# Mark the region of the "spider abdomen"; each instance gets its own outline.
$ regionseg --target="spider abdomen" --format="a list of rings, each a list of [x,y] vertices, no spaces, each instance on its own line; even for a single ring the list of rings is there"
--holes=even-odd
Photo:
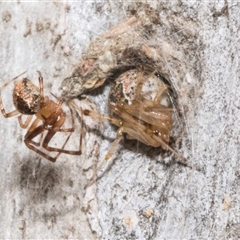
[[[29,79],[25,78],[18,82],[17,82],[14,88],[13,95],[13,101],[15,106],[20,113],[30,115],[36,114],[39,110],[40,106],[40,91],[38,87],[32,83]]]

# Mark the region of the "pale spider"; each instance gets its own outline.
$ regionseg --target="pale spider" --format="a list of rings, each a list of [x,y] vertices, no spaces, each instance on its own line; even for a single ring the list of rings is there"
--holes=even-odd
[[[81,155],[82,139],[82,134],[80,134],[80,138],[79,149],[76,151],[69,150],[65,150],[64,148],[75,129],[75,125],[72,107],[70,105],[69,107],[71,115],[71,128],[64,128],[62,127],[66,119],[66,114],[62,108],[63,100],[59,100],[56,96],[52,94],[59,102],[55,102],[51,100],[46,96],[44,96],[43,89],[43,79],[41,73],[37,71],[39,75],[39,88],[35,85],[28,79],[24,78],[16,83],[13,92],[13,102],[16,108],[16,110],[6,113],[5,109],[3,105],[2,100],[1,93],[4,88],[24,74],[25,72],[5,83],[0,89],[0,108],[3,115],[6,118],[12,117],[18,115],[18,119],[19,123],[22,128],[29,128],[24,138],[24,141],[27,147],[32,150],[49,160],[55,162],[61,153],[64,153],[74,155]],[[70,132],[62,147],[58,148],[48,146],[50,141],[57,132]],[[40,149],[41,146],[48,151],[53,152],[57,152],[57,154],[54,158]],[[40,140],[36,141],[32,140],[40,134]],[[36,118],[30,126],[29,125],[32,119],[34,114]],[[25,121],[22,120],[22,115],[28,115]],[[47,132],[44,138],[43,134],[46,129]]]
[[[181,161],[187,165],[187,160],[180,154],[168,145],[173,123],[172,117],[173,111],[178,111],[173,108],[169,90],[171,87],[163,82],[160,75],[157,71],[138,69],[133,69],[123,73],[114,81],[110,91],[108,103],[109,107],[110,116],[105,116],[93,111],[87,110],[83,110],[83,114],[99,120],[106,120],[118,127],[116,138],[104,159],[94,173],[92,181],[87,186],[91,185],[95,179],[98,171],[101,169],[105,162],[109,160],[115,151],[124,133],[128,139],[135,139],[147,145],[155,147],[161,147],[166,150],[170,151],[178,157]]]

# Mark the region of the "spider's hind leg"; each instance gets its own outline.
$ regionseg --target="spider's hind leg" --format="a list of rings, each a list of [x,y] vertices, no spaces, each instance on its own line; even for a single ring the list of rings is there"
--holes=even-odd
[[[90,186],[96,181],[98,172],[101,170],[104,165],[112,156],[114,152],[115,152],[118,145],[122,138],[122,127],[120,127],[117,132],[117,136],[113,143],[112,144],[112,145],[110,149],[106,155],[104,159],[100,164],[95,170],[92,177],[91,181],[84,187],[85,189]]]

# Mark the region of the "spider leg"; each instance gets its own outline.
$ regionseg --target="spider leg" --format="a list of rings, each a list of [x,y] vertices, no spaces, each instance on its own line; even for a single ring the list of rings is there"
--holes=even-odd
[[[44,130],[45,130],[44,125],[37,126],[39,122],[41,120],[37,118],[32,124],[29,129],[26,135],[25,136],[24,141],[27,147],[32,150],[49,160],[53,162],[55,162],[61,153],[62,152],[58,151],[59,153],[54,157],[52,157],[44,152],[38,149],[37,146],[38,148],[41,144]],[[40,141],[38,142],[33,141],[32,139],[39,135],[40,134],[41,134]],[[64,148],[70,136],[68,136],[62,147],[63,148]]]
[[[147,145],[150,145],[156,147],[161,146],[163,149],[171,151],[173,154],[181,160],[181,162],[190,167],[191,167],[188,162],[186,158],[185,158],[180,154],[169,146],[162,138],[154,134],[153,129],[149,128],[134,118],[130,114],[126,112],[118,106],[114,108],[114,112],[119,116],[121,116],[122,120],[117,120],[117,119],[105,116],[93,111],[85,110],[83,112],[84,115],[90,116],[95,119],[108,121],[115,125],[120,127],[117,133],[117,136],[105,158],[93,174],[93,178],[90,182],[86,187],[90,186],[96,179],[97,173],[108,160],[110,159],[114,152],[122,137],[122,132],[129,134],[133,139],[137,139]]]
[[[45,129],[48,130],[52,130],[53,128],[52,124],[50,124],[55,118],[56,120],[56,116],[60,116],[61,120],[59,118],[60,124],[59,122],[60,126],[56,127],[55,127],[54,131],[59,132],[74,132],[75,128],[75,123],[74,119],[73,112],[72,108],[69,106],[71,117],[71,123],[72,127],[70,128],[61,128],[61,127],[64,123],[66,119],[66,115],[59,107],[59,111],[54,114],[52,114],[52,116],[47,119],[46,120],[44,126]],[[60,106],[62,105],[62,102],[59,102]]]
[[[32,140],[35,136],[30,139],[29,137],[30,133],[31,133],[37,128],[38,124],[41,120],[38,118],[36,118],[31,125],[26,135],[25,134],[25,139],[28,139],[28,142],[38,147],[40,146],[43,138],[43,130],[41,133],[40,140],[37,142]]]
[[[17,110],[11,111],[13,112],[6,113],[4,107],[3,107],[1,99],[0,100],[0,105],[1,111],[4,117],[7,118],[15,116],[19,114],[19,111]]]
[[[154,139],[160,143],[163,149],[168,150],[170,151],[180,159],[184,164],[188,165],[188,162],[186,158],[185,158],[180,154],[172,148],[160,138],[155,135],[152,136],[153,138]]]
[[[130,126],[126,125],[125,126],[125,121],[119,120],[115,118],[102,115],[94,111],[87,110],[83,110],[83,114],[87,116],[90,116],[97,120],[109,121],[111,123],[119,127],[116,138],[112,144],[112,145],[109,150],[104,159],[96,169],[93,174],[92,180],[84,187],[86,188],[92,185],[96,180],[97,173],[101,170],[103,166],[112,156],[116,150],[117,147],[122,138],[122,133],[124,132],[129,134],[138,140],[139,138],[143,141],[147,142],[150,139],[144,139],[144,136],[140,137],[139,136],[139,132],[146,136],[148,135],[146,133],[144,134],[145,127],[141,124],[135,120],[128,114],[126,112],[126,118],[129,118],[127,122],[131,122]],[[133,128],[134,125],[135,131]],[[150,138],[150,136],[147,137]]]
[[[22,73],[12,79],[7,82],[1,87],[0,86],[0,91],[2,91],[2,89],[3,89],[12,82],[14,81],[22,75],[26,73],[26,71]]]
[[[170,88],[170,87],[164,84],[162,84],[164,85],[160,87],[154,99],[154,102],[156,102],[160,103],[162,96],[166,89]]]
[[[131,106],[126,103],[122,101],[115,106],[117,107],[112,108],[112,111],[118,115],[120,116],[125,113],[124,112],[136,118],[152,125],[158,126],[158,128],[169,129],[171,129],[172,121],[172,115],[173,109],[163,106],[159,107],[155,102],[147,100],[148,99],[142,99],[141,101],[135,100],[133,100]]]
[[[161,141],[163,140],[157,137],[158,136],[153,136],[153,137],[155,140],[160,142],[163,149],[165,149],[171,151],[174,155],[178,157],[178,159],[180,159],[180,161],[177,161],[180,163],[186,165],[184,166],[188,166],[188,167],[197,171],[201,171],[201,169],[197,167],[193,166],[191,166],[193,165],[189,163],[189,161],[176,151],[163,141]]]
[[[113,124],[120,127],[122,125],[122,121],[120,120],[118,120],[114,118],[102,115],[94,111],[85,109],[84,111],[83,109],[83,114],[87,116],[91,116],[93,119],[98,120],[108,121]]]
[[[128,123],[128,129],[125,127],[122,131],[127,133],[133,137],[140,140],[142,139],[142,142],[148,145],[155,146],[157,147],[156,143],[159,143],[163,149],[168,150],[170,151],[180,159],[182,160],[182,162],[188,165],[187,160],[187,159],[183,157],[183,156],[173,149],[165,142],[159,137],[152,133],[152,129],[151,131],[146,131],[148,130],[147,127],[146,127],[137,121],[129,114],[123,111],[119,112],[118,113],[119,109],[117,108],[115,108],[115,110],[120,117],[120,113],[122,118],[124,122],[124,123]],[[151,143],[151,144],[148,143],[152,142]]]
[[[51,156],[38,149],[37,147],[33,145],[33,143],[32,139],[38,135],[43,133],[44,129],[43,125],[40,125],[31,132],[26,134],[24,141],[27,147],[32,150],[39,154],[40,155],[53,162],[55,162],[61,153],[60,151],[55,157],[51,157]],[[63,146],[64,147],[66,143],[66,141]]]
[[[64,123],[66,118],[66,115],[63,111],[58,117],[60,118],[50,127],[52,128],[46,128],[44,125],[44,129],[47,129],[48,131],[48,132],[43,141],[42,145],[46,150],[50,151],[54,151],[62,153],[65,153],[73,155],[79,155],[82,153],[81,148],[82,150],[82,137],[80,134],[80,143],[79,150],[77,151],[67,150],[63,149],[63,146],[61,149],[48,146],[48,145],[50,141],[56,133],[57,132],[70,132],[70,133],[67,139],[64,144],[64,146],[65,146],[69,139],[72,133],[75,129],[75,124],[74,120],[73,113],[72,109],[70,107],[72,123],[72,128],[66,128],[68,129],[61,128]]]
[[[81,129],[80,140],[80,144],[79,142],[80,146],[80,149],[79,149],[82,153],[82,140],[85,132],[84,131],[83,116],[83,112],[81,108]]]
[[[59,128],[59,127],[54,129],[55,131],[60,132],[74,132],[75,128],[75,122],[73,114],[73,107],[77,109],[76,114],[77,112],[77,115],[79,110],[81,117],[80,115],[81,123],[81,130],[79,144],[79,151],[76,151],[76,155],[81,154],[82,150],[82,141],[84,134],[83,116],[83,112],[81,108],[78,107],[75,103],[70,105],[68,101],[67,104],[70,110],[72,126],[71,128]],[[66,117],[66,115],[63,111],[61,117],[63,118],[62,120],[63,124],[62,122],[62,126],[65,121]],[[50,127],[45,127],[45,129],[49,130],[53,128],[52,126]],[[59,100],[54,94],[51,94],[55,97]],[[74,154],[75,156],[75,153],[71,153]],[[69,154],[71,154],[70,152]]]
[[[39,80],[40,94],[40,105],[41,107],[45,105],[44,99],[44,95],[43,88],[44,90],[43,83],[43,78],[40,71],[37,71],[37,72],[39,75]]]
[[[19,125],[23,128],[25,129],[25,127],[26,129],[32,119],[33,115],[28,115],[26,120],[25,121],[24,123],[22,120],[22,114],[19,116],[18,117]]]
[[[90,186],[95,182],[97,177],[97,173],[101,170],[105,163],[111,158],[117,147],[122,138],[122,133],[123,127],[120,127],[117,132],[117,136],[112,145],[110,149],[104,159],[100,164],[95,170],[92,177],[92,180],[84,187],[85,189]]]
[[[62,101],[61,99],[56,96],[56,95],[51,92],[51,95],[55,97],[59,102]]]
[[[81,124],[82,129],[81,132],[79,143],[79,151],[64,150],[64,148],[68,141],[72,133],[75,129],[75,124],[74,120],[73,111],[71,107],[70,107],[72,127],[70,128],[61,128],[64,123],[66,119],[66,114],[62,111],[61,106],[63,102],[61,101],[56,105],[56,109],[54,113],[52,114],[47,118],[40,114],[35,120],[30,127],[25,137],[25,144],[32,150],[47,158],[49,160],[55,162],[58,157],[61,153],[64,153],[76,155],[80,155],[82,151],[82,143],[83,125],[83,121]],[[70,132],[69,136],[68,136],[63,145],[62,148],[54,148],[47,145],[56,133],[57,132]],[[42,151],[35,147],[39,147],[41,145],[48,151],[54,151],[59,152],[59,154],[55,157],[51,157]],[[33,139],[40,134],[41,134],[40,141],[37,142],[32,140]],[[43,135],[44,130],[48,131],[46,135],[43,140]],[[43,120],[41,119],[44,118],[42,125],[38,126],[39,122]]]
[[[148,127],[145,126],[139,122],[135,119],[129,114],[127,112],[121,111],[120,112],[118,108],[115,108],[116,113],[120,116],[121,116],[124,122],[124,123],[128,123],[128,127],[129,126],[127,131],[123,131],[129,134],[135,138],[140,140],[147,145],[149,145],[157,147],[158,143],[160,144],[162,148],[170,151],[180,159],[184,162],[186,163],[187,161],[185,158],[173,149],[165,142],[159,137],[155,135],[152,131],[152,129],[148,130]],[[161,129],[164,130],[164,129],[165,128]]]
[[[39,146],[42,140],[42,136],[43,132],[45,129],[43,125],[40,125],[31,132],[26,134],[24,141],[27,147],[32,150],[49,160],[53,162],[55,162],[61,153],[67,153],[72,154],[72,151],[67,151],[63,150],[63,149],[67,143],[71,135],[71,132],[70,134],[65,141],[61,149],[57,149],[56,147],[56,152],[58,152],[58,154],[54,157],[52,157],[44,152],[38,149],[36,146]],[[31,140],[38,135],[41,134],[41,139],[39,143],[38,143]],[[51,139],[56,132],[52,131],[50,131],[47,133],[49,134],[48,137]],[[50,133],[53,133],[51,136]],[[50,151],[52,150],[46,149]],[[46,139],[46,136],[44,140]]]

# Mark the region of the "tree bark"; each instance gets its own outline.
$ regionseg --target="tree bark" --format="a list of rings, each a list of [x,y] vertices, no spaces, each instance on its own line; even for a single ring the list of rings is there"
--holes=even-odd
[[[85,127],[85,134],[83,138],[83,152],[81,156],[61,154],[56,163],[51,163],[25,146],[23,140],[26,131],[20,128],[17,119],[0,117],[1,126],[0,131],[1,135],[0,202],[0,238],[26,238],[125,239],[224,239],[240,237],[239,183],[240,179],[239,152],[239,72],[239,29],[240,23],[239,10],[240,4],[233,1],[171,1],[119,2],[86,2],[44,3],[38,2],[0,3],[0,10],[0,73],[1,85],[22,72],[28,70],[26,76],[38,85],[38,69],[44,77],[44,95],[51,96],[50,91],[61,98],[60,88],[64,79],[70,77],[85,56],[90,53],[90,47],[98,42],[103,51],[105,40],[101,42],[108,30],[133,17],[140,18],[150,30],[144,41],[147,46],[161,49],[165,60],[159,60],[159,65],[169,76],[178,96],[180,115],[175,118],[171,146],[188,160],[192,168],[185,166],[169,151],[145,145],[136,141],[122,141],[113,156],[98,174],[99,178],[96,183],[84,190],[84,186],[89,182],[96,165],[104,159],[116,136],[116,129],[108,123],[82,116]],[[83,108],[94,108],[102,114],[108,115],[108,97],[111,81],[106,81],[94,91],[86,92],[87,100],[74,100],[77,105]],[[13,110],[12,85],[1,91],[4,107],[9,111]],[[76,130],[71,139],[73,147],[78,147],[80,122],[76,119]],[[129,36],[132,45],[136,46],[140,40],[134,35],[139,29],[133,28]],[[146,13],[151,8],[151,14],[142,16],[141,8]],[[66,135],[62,134],[54,143]],[[97,57],[101,54],[94,51]]]

